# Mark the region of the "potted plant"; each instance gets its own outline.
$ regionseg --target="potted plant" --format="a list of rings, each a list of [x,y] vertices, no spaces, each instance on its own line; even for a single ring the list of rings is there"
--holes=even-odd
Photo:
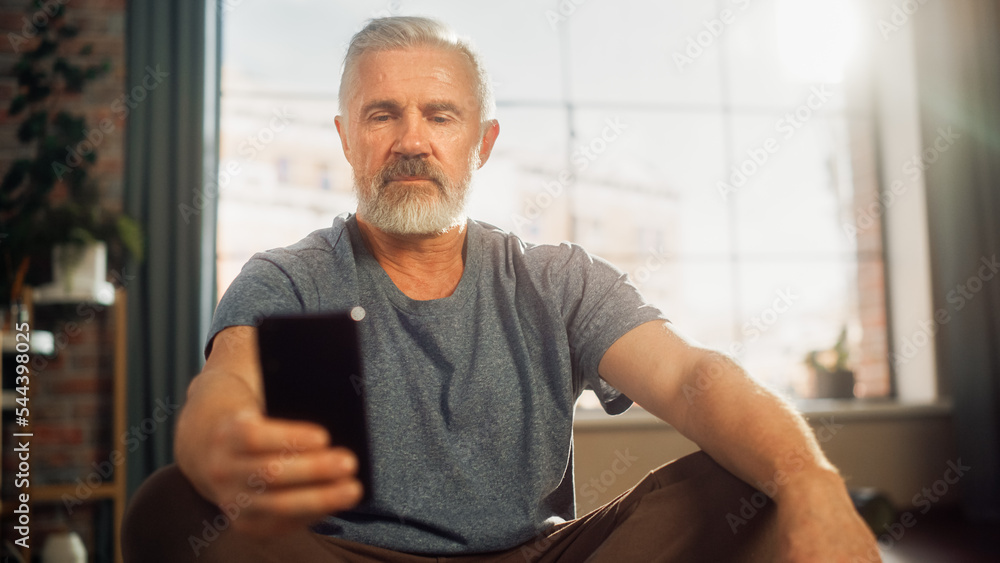
[[[841,331],[837,341],[832,349],[811,351],[807,354],[805,362],[813,374],[817,398],[837,398],[841,399],[854,398],[855,373],[850,369],[848,364],[849,354],[847,346],[847,330],[845,326]]]
[[[47,282],[53,270],[72,272],[84,255],[100,254],[100,244],[106,244],[111,264],[119,268],[129,256],[141,261],[143,250],[142,232],[137,223],[122,213],[101,206],[99,187],[87,174],[96,161],[101,142],[115,123],[105,119],[98,127],[89,127],[85,117],[69,111],[67,103],[78,99],[88,84],[107,73],[110,67],[107,61],[100,64],[83,64],[92,52],[90,44],[69,54],[79,30],[65,21],[65,5],[49,3],[44,8],[50,17],[36,21],[36,33],[13,68],[18,82],[18,91],[7,108],[9,117],[24,116],[17,130],[18,141],[30,148],[28,156],[16,160],[0,180],[0,296],[17,301],[25,284],[36,285]],[[41,14],[42,2],[37,0],[32,3]],[[93,244],[98,244],[98,251],[87,250]],[[99,275],[104,278],[108,272],[104,269]]]

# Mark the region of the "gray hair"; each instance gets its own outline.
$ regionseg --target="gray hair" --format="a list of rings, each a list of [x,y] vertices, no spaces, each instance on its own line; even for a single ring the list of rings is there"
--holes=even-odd
[[[495,117],[495,102],[491,82],[481,58],[468,39],[459,37],[446,25],[439,21],[425,17],[403,16],[374,18],[351,39],[344,61],[339,94],[339,112],[346,116],[346,103],[349,93],[354,91],[358,81],[355,71],[356,61],[365,53],[417,47],[433,47],[465,55],[471,63],[476,82],[474,86],[480,109],[481,127],[485,128],[487,122]]]

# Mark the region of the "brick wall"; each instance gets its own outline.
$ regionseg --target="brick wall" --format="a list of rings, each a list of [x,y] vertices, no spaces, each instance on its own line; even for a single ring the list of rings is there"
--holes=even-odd
[[[96,64],[106,60],[111,64],[110,72],[88,86],[82,94],[65,97],[61,102],[64,109],[86,116],[89,128],[94,128],[105,119],[110,119],[114,126],[113,130],[102,138],[97,147],[98,160],[90,170],[90,175],[100,186],[105,205],[111,208],[120,208],[123,173],[123,147],[124,119],[113,111],[113,102],[125,94],[124,28],[125,24],[125,0],[48,0],[42,5],[65,3],[67,12],[66,21],[79,27],[81,34],[65,43],[66,54],[73,54],[75,63]],[[34,46],[35,42],[25,31],[32,31],[31,18],[44,18],[44,12],[27,8],[33,5],[32,0],[0,0],[0,101],[0,169],[5,171],[16,158],[30,154],[30,150],[16,140],[16,130],[24,115],[8,117],[6,110],[10,100],[17,91],[17,82],[11,71],[20,56],[15,47],[22,52]],[[84,45],[91,45],[93,50],[89,56],[81,56],[77,54]]]
[[[856,243],[858,259],[857,288],[859,317],[862,331],[859,354],[851,361],[856,381],[855,392],[857,397],[885,397],[890,391],[890,380],[886,312],[885,258],[883,250],[881,221],[885,208],[878,203],[878,179],[877,164],[875,160],[874,133],[866,121],[851,123],[851,137],[854,196],[852,223],[856,229]]]
[[[114,329],[112,312],[95,305],[65,307],[38,306],[33,328],[56,333],[58,356],[40,363],[32,380],[31,416],[35,435],[32,444],[32,486],[55,483],[79,484],[96,473],[95,465],[108,460],[112,448],[110,399]],[[81,33],[65,45],[66,55],[74,55],[74,63],[92,64],[109,61],[111,70],[98,80],[88,84],[82,94],[61,98],[62,108],[86,117],[88,129],[96,129],[103,120],[108,120],[96,147],[97,160],[88,173],[100,188],[102,206],[119,210],[122,204],[124,116],[114,111],[113,103],[125,94],[125,0],[46,0],[43,5],[66,4],[67,22],[79,27]],[[47,17],[28,0],[0,0],[0,173],[6,172],[14,160],[31,155],[31,148],[20,144],[15,135],[24,115],[9,117],[6,110],[18,87],[12,69],[22,51],[34,47],[31,19]],[[94,533],[102,526],[110,526],[110,503],[87,502],[67,506],[63,501],[47,504],[33,503],[32,544],[38,554],[48,531],[65,525],[82,534],[92,555],[109,547],[110,535]],[[7,438],[14,429],[4,427],[4,491],[9,493],[12,462]],[[10,519],[4,516],[4,538],[11,538]],[[93,46],[90,56],[77,55],[85,44]]]
[[[52,330],[56,337],[57,356],[50,359],[39,359],[34,371],[32,416],[35,459],[34,482],[40,484],[74,483],[76,479],[94,471],[93,465],[109,458],[111,446],[111,399],[115,326],[111,310],[98,305],[84,305],[79,307],[47,306],[36,307],[34,327]]]

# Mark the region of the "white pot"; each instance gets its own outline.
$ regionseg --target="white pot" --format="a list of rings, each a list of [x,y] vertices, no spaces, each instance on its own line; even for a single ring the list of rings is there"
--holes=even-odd
[[[87,552],[84,544],[79,535],[71,531],[66,532],[55,532],[48,535],[42,552],[42,563],[87,563]]]
[[[101,240],[84,245],[72,244],[55,245],[52,250],[53,282],[35,289],[34,296],[35,300],[41,302],[60,302],[93,301],[106,304],[112,303],[114,299],[114,286],[107,281],[107,245]]]

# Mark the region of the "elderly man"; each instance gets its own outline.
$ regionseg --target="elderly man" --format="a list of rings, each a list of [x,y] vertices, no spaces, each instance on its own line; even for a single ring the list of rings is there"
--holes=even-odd
[[[841,478],[823,455],[806,424],[787,404],[752,381],[736,363],[683,337],[656,308],[645,302],[623,273],[574,245],[532,245],[489,225],[467,219],[462,211],[473,173],[488,160],[499,133],[488,78],[477,54],[433,19],[401,17],[374,20],[353,38],[345,61],[337,125],[345,155],[354,170],[358,209],[292,246],[255,255],[223,297],[216,312],[203,372],[193,380],[177,427],[176,464],[153,475],[133,499],[124,531],[124,549],[129,561],[653,561],[845,561],[878,556],[874,539],[854,511]],[[313,424],[264,417],[254,324],[263,314],[344,310],[357,306],[368,312],[359,326],[364,361],[374,480],[370,498],[362,503],[355,456],[330,444],[326,431]],[[634,400],[696,442],[704,451],[659,468],[611,504],[574,520],[572,426],[575,401],[584,389],[594,389],[609,414],[624,412]],[[756,493],[747,483],[757,483],[773,500],[750,516],[741,502]]]

